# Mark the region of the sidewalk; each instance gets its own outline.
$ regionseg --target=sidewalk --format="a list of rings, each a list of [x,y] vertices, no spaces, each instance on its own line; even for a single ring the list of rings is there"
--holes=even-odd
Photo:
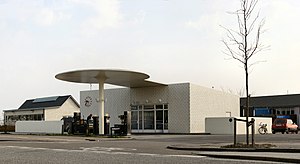
[[[281,152],[283,153],[273,152],[219,152],[205,151],[207,152],[204,152],[194,153],[201,156],[204,156],[216,158],[236,159],[252,160],[267,161],[275,162],[294,163],[300,163],[300,153],[289,153]]]
[[[169,146],[166,148],[178,150],[196,151],[198,152],[194,152],[194,154],[202,156],[212,157],[215,158],[220,158],[246,160],[250,160],[269,161],[273,162],[296,163],[300,163],[300,143],[280,143],[275,145],[278,147],[272,148],[219,148],[223,145],[217,144],[195,145],[175,145]]]

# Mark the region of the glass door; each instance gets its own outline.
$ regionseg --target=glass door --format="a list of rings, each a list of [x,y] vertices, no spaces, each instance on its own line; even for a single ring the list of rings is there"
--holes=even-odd
[[[138,111],[131,111],[131,129],[133,130],[137,130],[138,128]]]
[[[164,130],[163,128],[164,132],[168,132],[168,110],[164,110],[164,121],[163,119],[164,125]]]
[[[164,124],[163,117],[163,110],[157,110],[156,113],[156,132],[163,132],[163,122]]]
[[[135,133],[144,133],[142,132],[151,133],[167,133],[168,131],[168,104],[160,104],[156,105],[135,105],[131,106],[131,124],[132,132]]]
[[[153,130],[155,129],[154,124],[154,111],[144,111],[144,131],[147,130]]]

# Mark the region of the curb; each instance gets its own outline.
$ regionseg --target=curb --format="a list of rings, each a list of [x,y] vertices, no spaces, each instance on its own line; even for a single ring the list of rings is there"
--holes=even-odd
[[[265,161],[275,162],[292,163],[300,163],[300,159],[293,159],[285,158],[269,157],[253,156],[234,155],[222,155],[210,154],[200,153],[195,154],[198,155],[203,156],[216,158],[231,159],[248,160]]]
[[[270,148],[266,149],[268,148],[205,148],[193,147],[189,147],[171,146],[167,146],[168,149],[180,150],[197,151],[210,151],[223,152],[227,151],[228,152],[272,152],[289,153],[300,153],[300,149],[290,148],[292,149],[286,149]]]

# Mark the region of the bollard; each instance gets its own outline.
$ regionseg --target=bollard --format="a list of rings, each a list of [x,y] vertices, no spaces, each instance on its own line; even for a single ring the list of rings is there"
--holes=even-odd
[[[234,119],[234,146],[236,146],[237,142],[236,128],[236,119]]]
[[[252,125],[252,147],[255,147],[255,138],[254,140],[255,134],[255,119],[253,118],[251,119]]]
[[[229,120],[231,123],[233,121],[234,131],[234,141],[233,145],[236,146],[237,142],[236,131],[236,118],[233,118],[233,120],[232,119],[231,117]]]

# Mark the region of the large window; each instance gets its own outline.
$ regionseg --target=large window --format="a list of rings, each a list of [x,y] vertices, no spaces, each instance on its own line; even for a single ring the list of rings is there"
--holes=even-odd
[[[154,111],[144,111],[144,129],[154,129]]]
[[[138,129],[138,111],[131,111],[131,128],[134,129]]]
[[[168,104],[157,104],[153,105],[132,105],[131,108],[131,124],[132,130],[151,132],[163,132],[163,131],[168,129]]]

